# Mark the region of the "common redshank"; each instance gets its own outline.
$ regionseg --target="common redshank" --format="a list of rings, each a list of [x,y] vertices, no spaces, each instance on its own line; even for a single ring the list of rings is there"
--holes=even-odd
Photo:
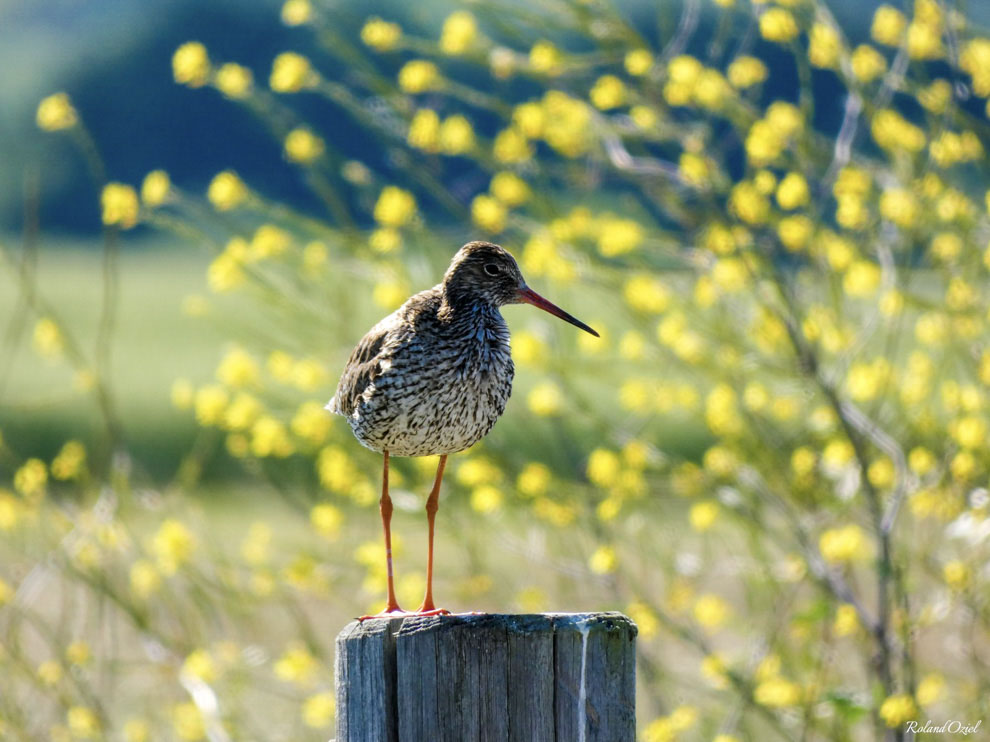
[[[447,612],[436,608],[432,594],[434,526],[442,477],[448,455],[467,449],[487,434],[503,412],[510,394],[514,372],[507,326],[498,309],[505,304],[529,303],[598,337],[598,332],[529,289],[514,258],[500,246],[476,240],[463,246],[454,256],[440,284],[415,295],[373,327],[354,348],[327,409],[346,417],[359,443],[384,455],[380,511],[383,525],[387,573],[387,604],[379,616],[403,614],[394,592],[390,526],[393,507],[388,488],[389,456],[439,456],[437,471],[427,502],[428,534],[427,580],[424,601],[415,614],[426,615]]]

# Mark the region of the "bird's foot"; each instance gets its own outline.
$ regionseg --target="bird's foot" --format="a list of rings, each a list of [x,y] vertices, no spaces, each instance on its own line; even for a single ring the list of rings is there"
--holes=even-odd
[[[451,615],[450,611],[446,609],[433,607],[432,605],[428,606],[424,605],[419,608],[413,615],[418,616],[428,616]]]
[[[382,611],[377,614],[369,614],[358,617],[357,620],[361,622],[371,619],[378,618],[399,618],[412,615],[415,615],[400,608],[397,604],[388,604]]]

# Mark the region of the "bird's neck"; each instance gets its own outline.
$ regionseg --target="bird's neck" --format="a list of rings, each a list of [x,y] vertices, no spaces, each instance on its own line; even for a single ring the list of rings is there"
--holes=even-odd
[[[437,316],[442,321],[449,324],[453,328],[469,334],[485,328],[500,328],[506,325],[497,307],[488,302],[480,301],[474,297],[459,296],[442,289],[441,294],[441,301]]]

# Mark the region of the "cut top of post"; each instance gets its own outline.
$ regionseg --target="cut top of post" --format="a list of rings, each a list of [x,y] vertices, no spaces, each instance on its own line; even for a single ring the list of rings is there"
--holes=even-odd
[[[372,619],[349,624],[337,638],[337,742],[420,742],[428,740],[459,742],[635,742],[635,623],[618,612],[569,614],[470,614]]]

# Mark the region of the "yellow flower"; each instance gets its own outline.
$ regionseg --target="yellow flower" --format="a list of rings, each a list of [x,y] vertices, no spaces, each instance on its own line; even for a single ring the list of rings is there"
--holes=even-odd
[[[276,676],[283,681],[290,682],[302,687],[308,687],[315,678],[318,668],[318,663],[311,653],[299,642],[292,642],[274,665],[274,671]]]
[[[269,81],[270,88],[275,92],[286,93],[295,93],[305,88],[316,86],[319,79],[318,75],[312,68],[307,58],[294,52],[283,52],[274,59]]]
[[[146,206],[153,207],[160,206],[168,200],[170,194],[171,184],[168,174],[163,170],[155,170],[148,173],[143,180],[141,188],[141,200]]]
[[[965,43],[959,57],[959,66],[971,76],[973,91],[977,96],[984,97],[990,96],[990,40],[983,38],[976,38]]]
[[[208,683],[213,682],[216,678],[217,673],[216,668],[216,664],[213,658],[209,652],[203,649],[196,649],[187,656],[184,661],[182,667],[182,672]]]
[[[945,684],[944,678],[938,673],[929,673],[924,676],[919,683],[916,692],[916,698],[919,704],[926,706],[930,705],[938,701],[942,694]]]
[[[299,407],[290,424],[292,432],[298,437],[311,443],[318,445],[324,442],[332,426],[332,418],[318,402],[312,401],[306,401]]]
[[[39,104],[36,114],[36,122],[39,128],[45,131],[57,131],[72,128],[78,124],[78,115],[68,95],[64,91],[45,97]]]
[[[197,742],[206,736],[205,725],[200,711],[194,703],[186,702],[175,705],[171,711],[173,727],[177,736],[186,742]]]
[[[874,13],[870,32],[873,39],[878,42],[890,46],[900,46],[907,26],[906,18],[899,10],[889,5],[881,5]]]
[[[375,205],[373,214],[375,219],[378,223],[388,227],[400,227],[410,222],[415,215],[417,206],[413,194],[395,186],[386,186],[381,192]]]
[[[581,100],[574,98],[559,90],[551,90],[544,95],[542,102],[545,113],[543,139],[554,149],[565,156],[573,158],[585,154],[591,145],[592,139],[591,114],[589,106]]]
[[[815,23],[809,33],[809,44],[808,55],[810,63],[815,67],[833,69],[838,66],[839,57],[842,51],[842,42],[836,29],[829,25],[822,23]]]
[[[62,667],[56,660],[48,660],[38,665],[37,672],[38,677],[44,685],[50,686],[54,686],[62,679],[63,675]]]
[[[286,0],[281,9],[281,17],[282,23],[288,26],[297,26],[306,24],[310,22],[312,18],[312,7],[309,0]]]
[[[903,188],[892,188],[882,192],[880,199],[880,212],[882,216],[900,227],[907,229],[915,225],[917,217],[918,204],[911,192]]]
[[[758,58],[744,55],[736,58],[730,64],[727,70],[727,76],[731,85],[741,90],[763,82],[767,79],[769,73],[765,64]]]
[[[193,87],[202,87],[208,83],[211,69],[208,54],[204,45],[199,42],[186,42],[177,48],[172,57],[172,69],[175,82]]]
[[[320,503],[312,508],[310,515],[310,522],[318,533],[329,540],[334,540],[339,534],[344,521],[343,513],[336,507],[328,503]]]
[[[615,571],[618,561],[614,548],[607,546],[599,546],[591,555],[588,560],[589,569],[594,573],[600,575],[609,574]]]
[[[562,56],[560,52],[552,42],[544,40],[540,40],[531,47],[529,54],[529,62],[532,69],[536,72],[552,76],[558,75],[562,70]]]
[[[696,621],[703,627],[713,629],[719,627],[727,620],[731,613],[729,605],[719,596],[710,593],[699,596],[694,605],[693,612]]]
[[[905,150],[911,152],[919,152],[925,147],[926,139],[923,130],[907,121],[898,112],[888,109],[882,109],[875,114],[871,122],[871,134],[879,146],[890,151]]]
[[[682,179],[689,184],[700,188],[707,185],[710,179],[711,173],[711,167],[708,160],[704,156],[689,152],[683,152],[679,158],[678,171]]]
[[[396,281],[386,281],[376,284],[373,290],[372,297],[375,303],[381,307],[388,310],[393,310],[402,304],[408,294],[408,290],[403,283]]]
[[[77,478],[84,470],[86,462],[86,452],[82,442],[71,440],[64,444],[59,453],[52,462],[51,471],[53,478],[61,480],[68,480]]]
[[[216,373],[217,379],[228,386],[238,388],[253,386],[258,386],[260,379],[260,369],[256,360],[241,347],[233,346],[225,355],[218,366]]]
[[[397,47],[402,35],[401,27],[395,23],[385,21],[377,17],[371,17],[361,29],[361,39],[363,43],[379,52],[391,51]]]
[[[663,283],[653,275],[645,273],[631,275],[626,281],[623,288],[623,295],[628,305],[635,310],[643,313],[658,314],[663,312],[669,307],[671,299],[669,292]]]
[[[518,491],[522,494],[529,497],[536,497],[546,494],[552,479],[552,474],[550,470],[546,465],[536,462],[529,462],[520,473],[517,479],[516,484]]]
[[[514,173],[507,171],[502,171],[495,174],[490,182],[489,189],[496,199],[510,208],[518,206],[524,203],[531,197],[532,194],[527,182]]]
[[[940,24],[931,23],[915,20],[909,24],[907,31],[907,46],[909,58],[917,60],[930,60],[942,58],[945,53],[941,38],[942,30]]]
[[[553,416],[559,413],[563,406],[564,397],[559,387],[552,382],[543,382],[532,388],[527,397],[527,404],[531,412],[538,416]]]
[[[626,98],[626,91],[623,82],[617,77],[613,75],[604,75],[596,81],[590,92],[589,98],[595,106],[602,110],[609,110],[622,106]]]
[[[64,339],[58,325],[52,318],[42,317],[37,322],[34,329],[32,342],[35,349],[41,356],[50,359],[60,357],[64,349]]]
[[[865,44],[860,44],[853,52],[851,56],[851,64],[853,72],[857,79],[864,83],[868,83],[886,73],[886,58],[872,46]]]
[[[304,246],[302,255],[303,261],[303,267],[307,274],[312,274],[316,273],[326,264],[328,255],[328,250],[325,243],[318,241],[311,241]]]
[[[868,297],[873,295],[879,286],[881,277],[881,270],[876,264],[865,260],[856,260],[848,269],[843,279],[843,290],[852,297]]]
[[[157,591],[161,584],[161,576],[154,564],[146,560],[138,560],[131,567],[129,574],[129,580],[131,588],[135,595],[142,599],[146,599]]]
[[[865,534],[860,527],[854,524],[839,528],[826,530],[819,539],[819,546],[823,559],[827,562],[835,564],[861,559],[868,555],[869,548]]]
[[[639,247],[645,238],[644,231],[642,225],[631,219],[626,219],[615,217],[603,217],[600,223],[600,230],[597,242],[599,252],[605,257],[614,257],[634,251]]]
[[[469,51],[477,36],[477,22],[474,16],[468,11],[461,10],[454,12],[447,17],[444,22],[439,43],[440,49],[445,55],[459,55]]]
[[[770,205],[768,201],[757,189],[753,183],[744,180],[732,188],[729,198],[729,210],[742,221],[748,224],[755,225],[765,222],[769,214]]]
[[[259,566],[268,561],[272,538],[272,529],[266,523],[259,521],[251,524],[246,535],[241,544],[240,551],[242,557],[249,565]]]
[[[496,487],[491,485],[486,484],[475,488],[471,493],[470,504],[472,509],[477,512],[483,514],[490,514],[500,509],[504,499],[500,490]]]
[[[407,139],[409,146],[431,153],[439,151],[440,119],[435,110],[423,108],[417,111],[410,123]]]
[[[329,725],[335,713],[335,706],[334,695],[330,692],[321,692],[308,697],[303,704],[302,714],[305,724],[312,728],[323,728]]]
[[[761,705],[773,708],[783,708],[797,705],[801,698],[801,690],[797,684],[781,677],[770,677],[759,683],[754,690],[754,699]]]
[[[152,539],[152,550],[155,555],[158,568],[164,575],[172,575],[184,564],[188,562],[196,546],[196,541],[193,535],[181,521],[174,519],[167,519],[159,528]]]
[[[799,32],[798,26],[792,14],[783,8],[773,7],[762,13],[759,18],[759,28],[761,36],[765,39],[781,43],[788,42],[796,38]]]
[[[493,154],[496,160],[503,163],[518,163],[527,161],[533,156],[533,149],[526,136],[523,132],[513,126],[503,130],[496,135],[493,145]]]
[[[140,718],[131,718],[124,723],[122,729],[122,734],[125,742],[148,742],[151,738],[151,731],[149,723],[145,720]]]
[[[284,423],[268,415],[264,415],[254,422],[251,429],[251,453],[259,458],[270,457],[285,458],[293,453],[293,447],[289,438]]]
[[[719,513],[719,508],[717,503],[713,501],[707,501],[705,502],[697,503],[692,506],[689,513],[689,520],[693,529],[699,532],[707,531],[714,523]]]
[[[117,225],[124,229],[132,228],[137,224],[139,211],[139,202],[137,194],[132,186],[124,184],[111,182],[104,186],[101,196],[102,222],[106,225]]]
[[[635,49],[626,53],[624,60],[624,66],[627,73],[633,76],[641,76],[646,74],[654,64],[653,56],[648,49]]]
[[[479,227],[491,233],[499,233],[504,229],[507,215],[507,210],[504,204],[492,196],[481,194],[474,198],[471,205],[472,221]]]
[[[812,220],[807,216],[799,214],[784,217],[779,221],[777,232],[781,243],[789,250],[797,252],[804,249],[810,240],[814,227]]]
[[[629,114],[634,124],[639,128],[643,130],[650,130],[656,127],[659,119],[658,115],[654,109],[645,105],[636,105],[630,108]]]
[[[916,718],[918,710],[913,698],[909,695],[905,694],[901,694],[891,696],[885,699],[881,705],[879,710],[879,714],[888,727],[894,728],[899,726],[905,722]]]
[[[439,147],[441,152],[448,155],[460,155],[471,151],[475,144],[475,136],[473,128],[469,120],[461,115],[454,115],[445,119],[439,129]]]
[[[602,488],[608,488],[617,482],[622,469],[620,459],[615,452],[602,448],[596,448],[590,455],[586,470],[589,481]]]
[[[214,77],[214,86],[225,96],[232,99],[246,99],[252,91],[253,83],[253,75],[250,69],[241,65],[233,63],[224,63],[217,71]]]
[[[432,62],[425,60],[413,60],[403,65],[398,74],[398,84],[403,91],[414,94],[423,92],[437,88],[442,80],[437,66]]]
[[[807,182],[802,174],[795,172],[790,172],[782,179],[777,187],[776,196],[779,205],[786,210],[792,210],[808,203],[809,199],[809,191]]]
[[[48,478],[48,473],[44,462],[37,458],[29,458],[15,471],[13,482],[15,490],[30,501],[37,501],[44,493]]]
[[[72,735],[78,739],[94,739],[100,735],[100,724],[99,719],[94,711],[86,707],[78,706],[73,706],[67,710],[67,724]]]
[[[969,580],[969,571],[965,564],[958,560],[954,560],[945,564],[943,568],[943,577],[947,585],[951,588],[958,591],[964,589]]]
[[[322,139],[307,129],[302,127],[291,130],[285,139],[284,150],[289,160],[302,164],[310,164],[317,160],[325,151],[325,143]]]
[[[860,626],[857,612],[854,606],[847,603],[843,603],[836,608],[836,613],[833,628],[837,636],[848,636],[856,633]]]
[[[210,182],[207,193],[207,198],[217,211],[228,211],[235,208],[245,201],[248,196],[248,188],[235,172],[228,170],[217,174]]]

